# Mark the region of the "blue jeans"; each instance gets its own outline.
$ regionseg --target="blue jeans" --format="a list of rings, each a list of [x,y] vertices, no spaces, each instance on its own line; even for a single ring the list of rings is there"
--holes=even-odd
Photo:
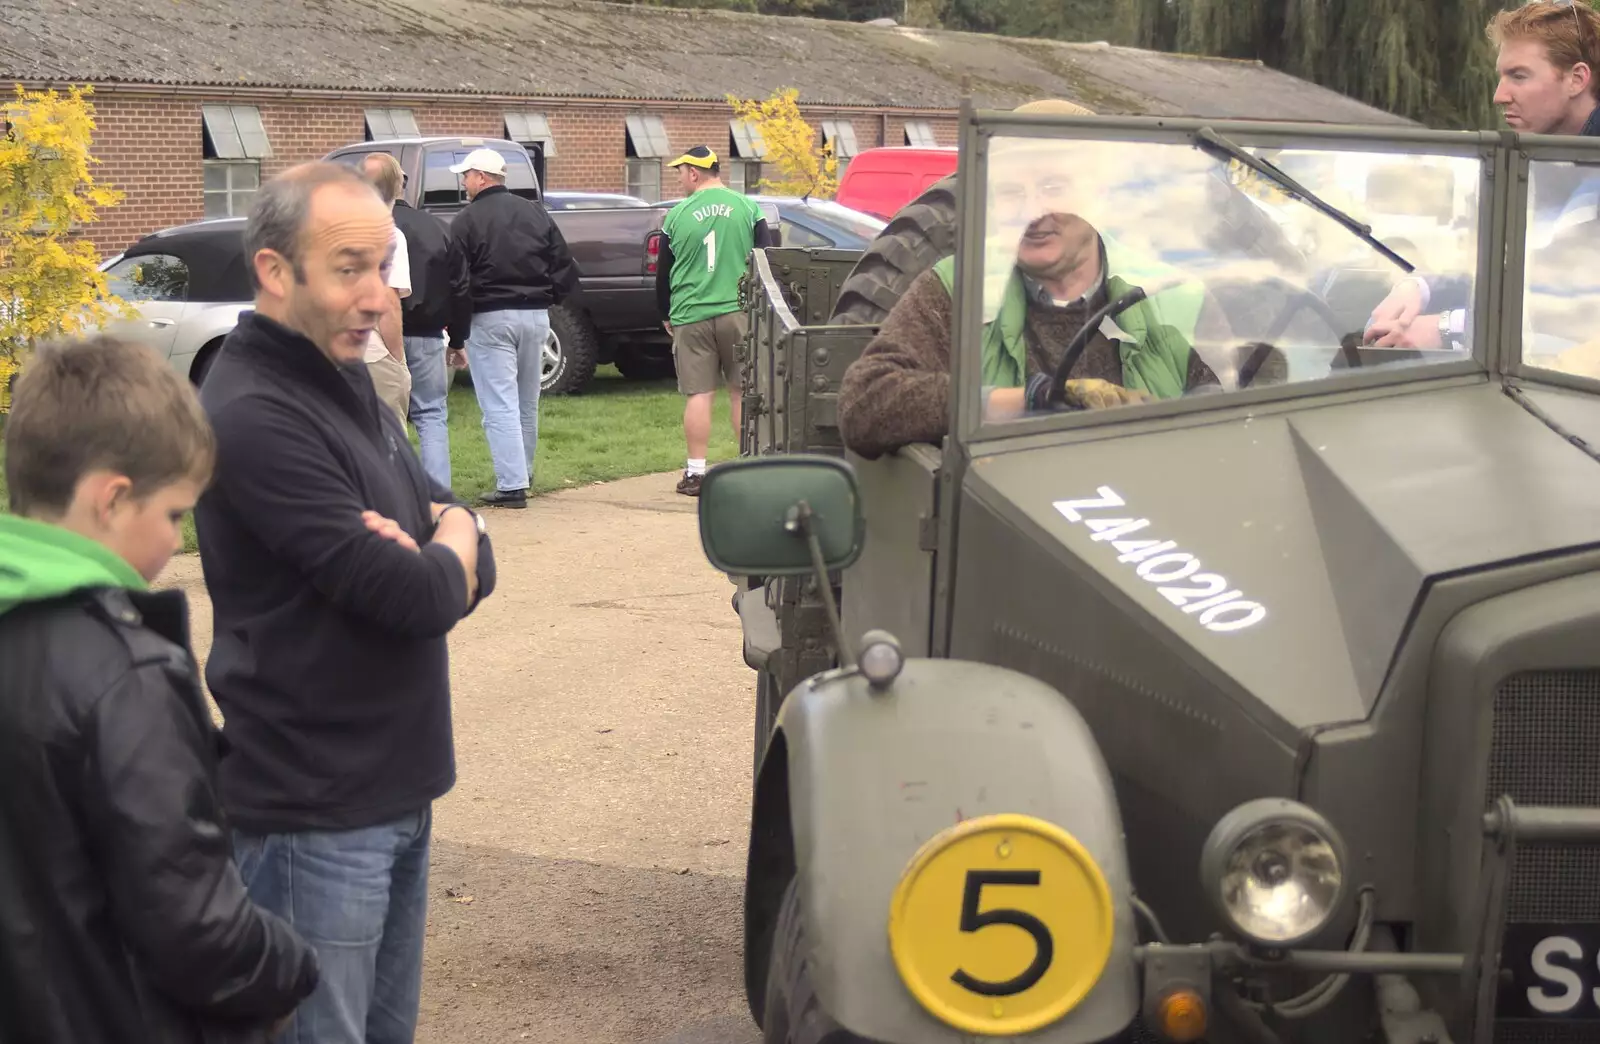
[[[550,328],[547,310],[500,310],[475,313],[466,350],[499,491],[523,490],[531,488],[538,434],[538,408],[542,371],[542,353]]]
[[[404,343],[406,360],[412,381],[409,416],[417,431],[420,443],[420,457],[424,470],[433,481],[446,489],[450,489],[451,469],[447,421],[448,415],[447,398],[450,381],[450,372],[446,364],[446,340],[442,337],[421,337],[405,336]]]
[[[419,1010],[427,900],[431,807],[379,826],[346,831],[315,831],[262,835],[234,832],[235,856],[252,900],[287,920],[317,951],[321,978],[315,992],[301,1004],[278,1044],[412,1044]]]

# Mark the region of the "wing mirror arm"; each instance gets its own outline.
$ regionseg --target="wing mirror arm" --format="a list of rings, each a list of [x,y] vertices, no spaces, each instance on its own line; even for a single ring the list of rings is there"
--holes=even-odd
[[[803,537],[807,542],[813,565],[814,578],[823,599],[835,645],[838,650],[841,667],[852,669],[858,665],[854,651],[845,638],[821,545],[811,523],[813,516],[809,503],[802,498],[788,510],[785,520],[785,529],[792,534]]]

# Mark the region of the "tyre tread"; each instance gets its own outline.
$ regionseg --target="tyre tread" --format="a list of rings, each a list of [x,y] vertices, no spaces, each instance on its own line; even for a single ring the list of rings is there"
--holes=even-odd
[[[884,230],[871,242],[841,286],[831,320],[834,324],[879,325],[914,280],[922,273],[955,250],[957,176],[952,175],[938,181],[896,213]]]
[[[564,369],[550,386],[541,390],[541,395],[578,394],[593,379],[598,363],[600,344],[598,332],[586,313],[563,305],[554,305],[549,310],[549,319],[559,339],[566,364]]]
[[[765,1006],[764,1044],[874,1044],[842,1028],[822,1007],[810,977],[803,914],[796,877],[786,888],[775,927]]]

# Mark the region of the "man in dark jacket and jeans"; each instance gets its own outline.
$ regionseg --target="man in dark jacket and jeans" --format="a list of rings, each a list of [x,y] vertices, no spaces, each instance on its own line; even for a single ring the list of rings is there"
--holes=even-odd
[[[402,198],[395,199],[391,215],[407,245],[412,292],[402,300],[402,331],[407,365],[412,379],[409,416],[417,430],[423,467],[431,481],[448,490],[451,486],[447,401],[452,369],[447,363],[448,355],[462,353],[473,322],[469,275],[464,258],[439,217],[412,207]],[[381,163],[375,154],[363,161],[363,172],[374,181]]]
[[[222,795],[232,818],[240,868],[254,899],[288,919],[319,951],[323,981],[297,1012],[287,1040],[295,1044],[410,1044],[420,996],[432,805],[455,781],[446,635],[493,588],[493,558],[479,517],[427,479],[395,413],[381,406],[362,360],[368,335],[386,309],[386,273],[393,247],[391,214],[373,188],[348,166],[320,162],[297,165],[261,187],[252,205],[244,242],[257,299],[223,344],[201,392],[218,444],[218,477],[197,507],[198,539],[215,621],[206,678],[223,714],[231,749],[221,766]]]
[[[251,902],[234,860],[215,780],[219,738],[202,695],[190,644],[184,593],[147,590],[182,541],[181,521],[207,480],[215,457],[212,436],[192,388],[161,357],[143,346],[100,339],[38,350],[22,374],[6,433],[10,514],[0,514],[0,885],[0,1040],[10,1044],[231,1044],[262,1041],[318,983],[315,953],[279,918]]]
[[[474,315],[466,349],[496,477],[496,490],[480,498],[485,505],[523,508],[533,479],[544,349],[551,333],[548,309],[570,295],[577,287],[578,273],[561,232],[542,206],[514,195],[505,186],[505,158],[494,149],[479,148],[450,170],[462,176],[471,202],[453,221],[451,232],[468,261]]]

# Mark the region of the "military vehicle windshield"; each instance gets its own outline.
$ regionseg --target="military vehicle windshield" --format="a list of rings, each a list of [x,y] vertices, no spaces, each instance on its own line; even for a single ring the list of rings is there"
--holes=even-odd
[[[1564,162],[1536,161],[1530,164],[1529,191],[1525,255],[1522,345],[1524,364],[1600,380],[1600,336],[1596,332],[1595,316],[1600,313],[1600,227],[1600,166]]]
[[[1118,407],[1271,385],[1318,382],[1360,366],[1364,373],[1470,360],[1475,332],[1470,320],[1448,329],[1438,319],[1471,305],[1478,259],[1480,160],[1463,152],[1359,152],[1333,148],[1251,149],[1330,205],[1371,228],[1372,236],[1414,266],[1416,278],[1346,226],[1288,193],[1247,165],[1189,144],[996,137],[989,148],[984,238],[982,343],[964,345],[964,374],[982,374],[984,419],[992,422],[1070,410]]]

